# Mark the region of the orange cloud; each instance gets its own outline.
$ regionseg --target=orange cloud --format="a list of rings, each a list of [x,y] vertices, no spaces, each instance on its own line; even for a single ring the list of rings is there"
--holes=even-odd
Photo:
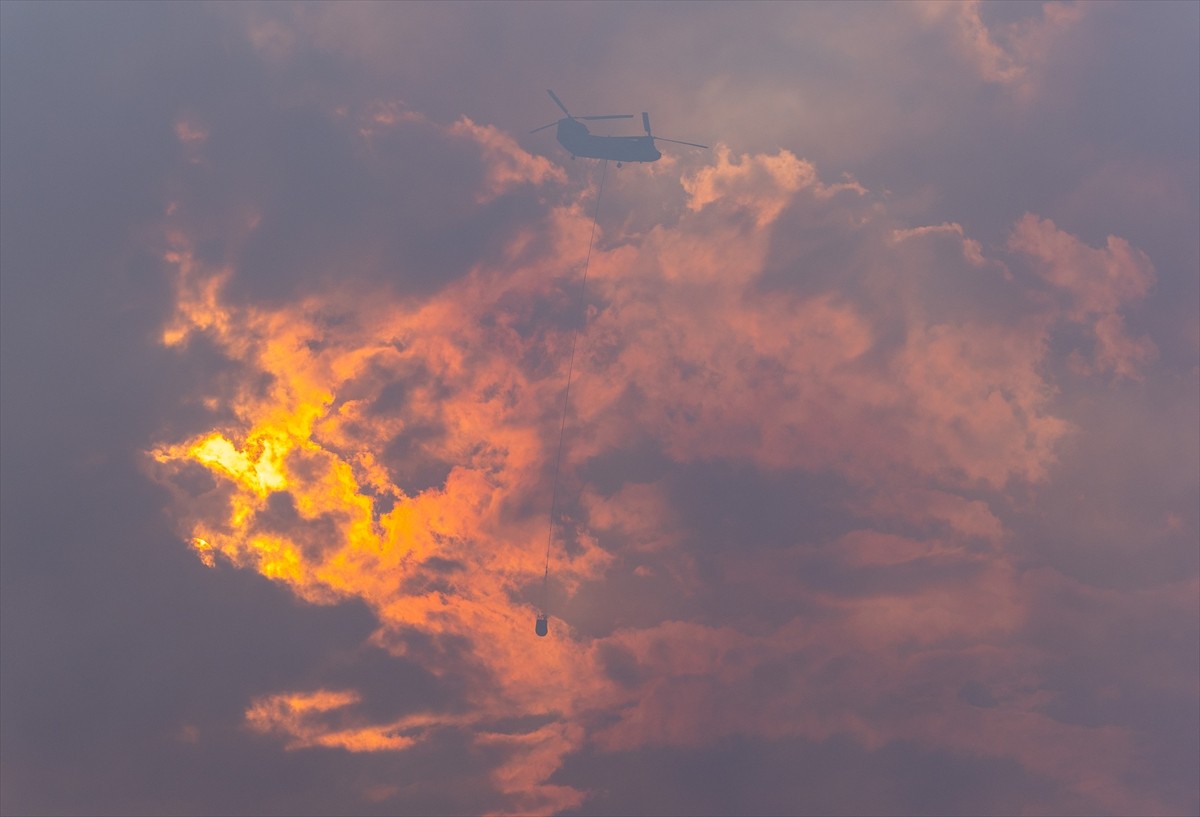
[[[1142,367],[1157,355],[1156,347],[1149,338],[1128,338],[1119,310],[1124,306],[1145,297],[1155,280],[1153,268],[1147,256],[1119,237],[1109,236],[1103,249],[1092,249],[1074,236],[1059,229],[1052,221],[1027,214],[1015,226],[1008,243],[1010,249],[1024,254],[1032,260],[1035,272],[1063,296],[1067,320],[1089,325],[1095,338],[1094,363],[1084,368],[1112,372],[1119,376],[1137,378]]]
[[[566,177],[562,169],[543,157],[533,156],[520,148],[512,137],[489,125],[479,125],[464,117],[449,128],[449,133],[471,138],[481,146],[488,172],[486,188],[476,200],[481,203],[491,200],[516,185],[539,185],[548,181],[565,182]]]
[[[513,796],[513,809],[492,813],[518,815],[540,812],[555,813],[577,807],[583,803],[586,794],[568,786],[549,784],[545,782],[560,766],[564,757],[580,745],[584,736],[582,727],[568,723],[552,723],[528,733],[518,734],[484,732],[479,735],[479,743],[484,746],[497,745],[516,750],[510,760],[494,770],[493,778],[500,791]]]
[[[920,288],[971,269],[993,287],[1021,288],[961,227],[899,228],[859,184],[823,185],[812,165],[786,152],[737,158],[722,149],[713,163],[682,180],[689,199],[676,224],[637,235],[606,234],[593,253],[589,322],[577,364],[564,480],[576,488],[552,548],[553,591],[567,597],[587,589],[606,599],[597,614],[614,616],[623,601],[601,592],[626,559],[641,579],[704,585],[680,527],[686,512],[656,479],[633,479],[603,492],[570,467],[649,438],[677,467],[715,460],[833,475],[851,487],[860,525],[846,534],[816,543],[800,531],[776,553],[740,553],[719,561],[725,580],[784,613],[741,630],[741,622],[664,620],[590,636],[555,617],[550,639],[533,636],[564,364],[571,340],[574,275],[591,225],[583,201],[552,208],[540,223],[545,236],[518,229],[504,249],[424,299],[333,289],[272,306],[236,301],[226,290],[236,268],[202,263],[181,226],[163,257],[176,273],[177,304],[162,341],[182,351],[202,336],[235,366],[210,430],[152,451],[154,473],[173,493],[181,531],[207,565],[219,558],[256,570],[313,603],[363,600],[378,618],[373,645],[418,661],[435,676],[465,678],[465,712],[426,712],[379,724],[359,714],[355,690],[276,693],[255,699],[246,710],[246,724],[294,749],[321,746],[357,751],[403,751],[442,729],[469,727],[480,744],[505,750],[491,780],[520,813],[577,808],[586,793],[547,782],[566,756],[590,743],[610,751],[652,744],[699,745],[726,734],[852,736],[869,746],[913,739],[966,752],[1010,757],[1094,803],[1135,807],[1138,796],[1114,779],[1131,762],[1125,733],[1056,723],[1033,692],[1039,659],[1013,643],[1028,618],[1030,596],[1003,548],[1009,534],[992,502],[1012,484],[1045,482],[1070,424],[1054,414],[1044,370],[1055,312],[930,317]],[[1035,259],[1043,281],[1066,294],[1066,320],[1093,319],[1110,340],[1096,359],[1117,370],[1135,358],[1108,319],[1150,284],[1144,257],[1118,239],[1096,251],[1034,216],[1019,223],[1009,248]],[[561,170],[526,154],[498,130],[462,120],[447,132],[473,141],[489,169],[473,193],[477,206],[522,185],[561,183]],[[817,287],[807,279],[814,258],[803,247],[781,260],[779,238],[810,212],[833,214],[856,250],[842,260],[855,285]],[[980,712],[957,698],[960,686],[980,675],[991,680],[1004,707]],[[841,582],[824,587],[801,569],[816,562]],[[505,719],[533,717],[541,724],[522,732],[498,728]],[[792,276],[780,286],[765,280],[770,263]],[[931,241],[951,242],[949,255],[926,252]],[[939,677],[929,666],[944,658],[956,669]],[[1081,272],[1077,263],[1100,265],[1101,281]],[[896,273],[925,266],[925,279]],[[402,128],[401,116],[374,125]]]
[[[286,748],[295,750],[317,746],[344,749],[352,752],[397,751],[410,747],[416,740],[394,733],[407,726],[405,720],[386,726],[355,726],[343,727],[330,722],[329,715],[359,702],[360,698],[356,692],[319,690],[311,693],[295,693],[270,695],[256,700],[246,711],[246,722],[251,729],[265,733],[277,733],[286,736]]]

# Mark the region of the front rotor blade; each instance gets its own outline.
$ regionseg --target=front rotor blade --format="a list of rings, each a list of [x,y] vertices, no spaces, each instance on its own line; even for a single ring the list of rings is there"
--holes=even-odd
[[[647,135],[651,135],[651,128],[649,120],[648,112],[642,112],[642,119],[645,131]]]
[[[589,120],[621,119],[632,118],[634,115],[596,115],[592,116],[588,116],[572,117],[576,119]]]
[[[559,108],[569,117],[571,116],[565,106],[562,102],[552,90],[548,89],[546,90],[550,96]]]
[[[553,122],[530,131],[531,134],[536,133],[542,130],[549,128],[558,124],[558,121]]]
[[[655,140],[687,145],[705,149],[709,149],[709,146],[705,145],[678,140],[664,138],[662,137],[651,137]]]

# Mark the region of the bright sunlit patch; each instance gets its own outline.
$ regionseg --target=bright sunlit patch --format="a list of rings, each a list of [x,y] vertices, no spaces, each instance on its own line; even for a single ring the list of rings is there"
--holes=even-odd
[[[215,567],[214,548],[209,542],[202,538],[198,537],[193,537],[190,541],[190,545],[204,565],[211,568]]]
[[[265,696],[255,701],[247,710],[245,715],[248,726],[258,732],[283,734],[287,739],[285,747],[291,750],[315,747],[339,748],[354,752],[397,751],[407,748],[415,742],[413,738],[395,734],[387,728],[351,724],[353,719],[329,717],[360,702],[360,696],[356,692],[319,690],[311,693],[294,693]]]

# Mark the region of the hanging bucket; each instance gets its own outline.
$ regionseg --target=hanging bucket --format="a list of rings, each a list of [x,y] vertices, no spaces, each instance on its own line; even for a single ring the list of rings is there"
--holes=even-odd
[[[546,615],[539,615],[536,620],[535,631],[537,636],[542,637],[546,636],[548,633],[548,621]]]

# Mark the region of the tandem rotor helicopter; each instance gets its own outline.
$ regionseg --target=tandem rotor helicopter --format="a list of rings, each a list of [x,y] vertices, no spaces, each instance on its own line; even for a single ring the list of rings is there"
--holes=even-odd
[[[654,136],[651,131],[648,113],[641,113],[646,136],[594,136],[581,120],[625,119],[633,118],[632,114],[614,115],[573,116],[555,93],[547,88],[548,94],[566,116],[530,132],[535,133],[553,126],[557,126],[556,139],[571,155],[572,159],[578,157],[614,160],[619,168],[623,162],[655,162],[663,155],[655,146],[656,141],[668,142],[708,149],[706,145]]]

